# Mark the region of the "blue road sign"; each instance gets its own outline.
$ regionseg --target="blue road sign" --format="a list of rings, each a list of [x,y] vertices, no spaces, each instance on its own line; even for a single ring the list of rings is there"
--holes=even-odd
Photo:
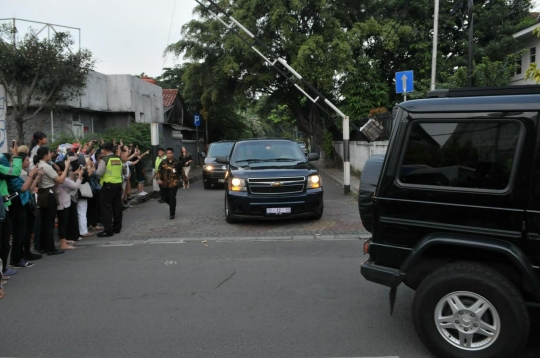
[[[396,93],[406,93],[413,92],[414,90],[413,71],[412,70],[408,71],[396,72],[395,79]]]
[[[194,125],[195,127],[199,127],[200,125],[200,116],[199,114],[195,114],[194,117]]]

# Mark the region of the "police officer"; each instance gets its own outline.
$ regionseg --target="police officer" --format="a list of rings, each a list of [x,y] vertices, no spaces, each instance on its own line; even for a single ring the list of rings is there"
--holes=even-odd
[[[103,157],[99,162],[97,175],[100,179],[100,183],[102,187],[101,192],[101,214],[104,231],[96,235],[99,237],[109,237],[114,235],[114,233],[120,233],[122,226],[122,213],[123,209],[122,196],[122,173],[123,163],[121,158],[114,154],[114,145],[108,142],[101,145],[101,150]]]

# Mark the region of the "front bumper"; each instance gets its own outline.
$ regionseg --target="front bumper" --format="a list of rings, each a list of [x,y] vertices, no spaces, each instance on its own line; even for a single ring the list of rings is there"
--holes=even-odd
[[[208,171],[204,170],[203,173],[202,178],[204,183],[215,184],[223,184],[224,182],[225,175],[225,171],[218,170]]]
[[[368,260],[361,264],[360,270],[362,275],[369,281],[383,285],[389,287],[394,288],[400,285],[403,280],[404,273],[398,269],[391,268],[383,266],[378,266],[372,260]]]
[[[230,212],[236,217],[243,218],[275,218],[312,216],[317,214],[323,207],[323,191],[321,187],[316,189],[309,189],[302,193],[293,195],[291,194],[285,196],[273,195],[254,195],[247,192],[238,192],[227,190],[228,199]],[[267,208],[291,208],[291,213],[273,214],[267,214]]]

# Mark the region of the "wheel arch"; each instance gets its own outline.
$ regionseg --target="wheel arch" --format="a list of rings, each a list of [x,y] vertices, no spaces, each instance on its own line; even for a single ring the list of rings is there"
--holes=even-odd
[[[414,248],[401,267],[401,271],[405,273],[404,283],[408,286],[414,288],[418,286],[425,276],[431,272],[442,263],[454,261],[468,261],[486,263],[510,279],[521,291],[529,294],[533,300],[540,303],[540,282],[528,257],[515,245],[507,241],[470,235],[446,233],[432,233],[423,238]]]

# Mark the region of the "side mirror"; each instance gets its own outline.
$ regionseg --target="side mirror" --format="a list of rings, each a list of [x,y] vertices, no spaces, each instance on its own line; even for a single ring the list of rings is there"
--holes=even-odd
[[[308,161],[315,161],[320,159],[320,155],[317,153],[309,153],[308,156]]]
[[[203,158],[206,158],[206,153],[204,152],[200,152],[200,156]]]
[[[229,161],[228,157],[224,156],[219,156],[216,158],[216,162],[220,164],[230,164],[230,159]]]

